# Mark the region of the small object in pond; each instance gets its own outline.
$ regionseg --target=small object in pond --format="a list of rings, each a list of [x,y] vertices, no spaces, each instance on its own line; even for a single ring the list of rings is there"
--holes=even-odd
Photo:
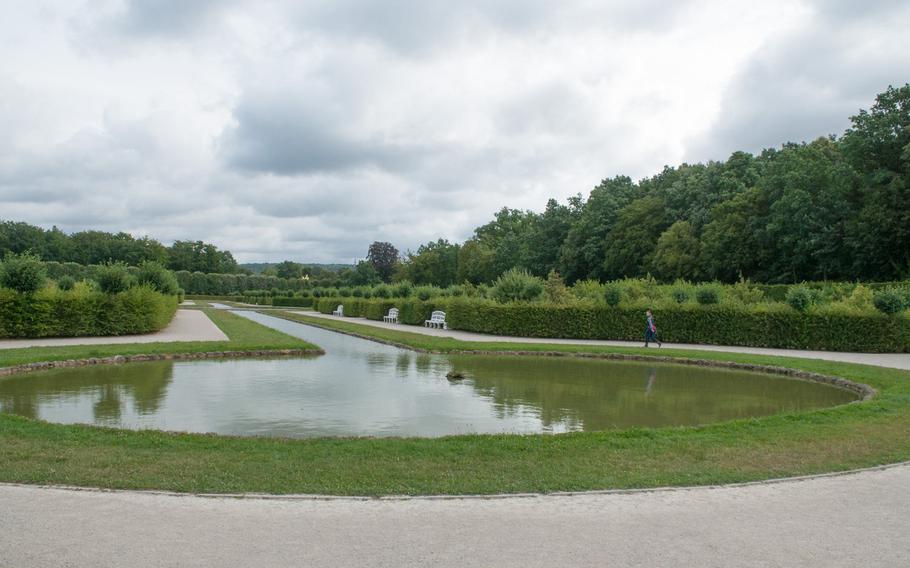
[[[451,381],[461,380],[465,378],[465,374],[460,371],[451,371],[446,374],[446,378]]]

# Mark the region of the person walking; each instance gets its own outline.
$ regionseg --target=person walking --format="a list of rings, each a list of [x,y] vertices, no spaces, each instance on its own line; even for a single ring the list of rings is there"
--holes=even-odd
[[[657,337],[657,330],[652,312],[649,308],[645,313],[647,322],[645,334],[645,342],[644,347],[647,348],[650,342],[657,342],[659,349],[662,345],[662,344]]]

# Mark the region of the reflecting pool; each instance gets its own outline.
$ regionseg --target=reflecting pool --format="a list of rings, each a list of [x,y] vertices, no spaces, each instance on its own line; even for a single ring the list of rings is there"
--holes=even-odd
[[[320,345],[328,353],[321,357],[137,363],[52,370],[0,379],[0,411],[53,422],[227,434],[292,437],[337,436],[438,436],[469,433],[525,433],[585,431],[642,426],[696,425],[738,418],[833,406],[857,399],[853,393],[826,385],[762,374],[700,367],[560,357],[476,356],[448,356],[417,353],[251,312],[236,313]],[[463,375],[462,379],[446,378],[451,371]]]

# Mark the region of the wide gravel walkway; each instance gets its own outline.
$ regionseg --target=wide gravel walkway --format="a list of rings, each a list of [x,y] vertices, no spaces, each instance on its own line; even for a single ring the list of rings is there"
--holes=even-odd
[[[772,484],[633,493],[488,499],[333,500],[239,499],[64,490],[0,484],[0,566],[20,567],[121,566],[405,567],[409,566],[550,568],[574,566],[671,567],[906,567],[910,558],[910,465],[854,474]]]
[[[493,335],[453,330],[443,330],[411,325],[391,324],[359,317],[347,317],[341,318],[313,311],[292,311],[294,313],[331,320],[340,320],[374,327],[441,337],[448,337],[464,341],[552,344],[564,344],[602,346],[643,347],[643,342],[546,338],[535,338]],[[765,348],[695,344],[673,344],[664,342],[663,347],[668,348],[780,356],[865,364],[901,369],[910,370],[910,353],[857,353]],[[659,349],[655,345],[651,345],[655,352]]]
[[[225,341],[230,340],[211,320],[203,311],[190,309],[178,309],[172,322],[163,330],[151,334],[93,337],[29,339],[0,340],[0,349],[8,349],[30,347],[84,345],[130,344],[141,343],[204,341]]]

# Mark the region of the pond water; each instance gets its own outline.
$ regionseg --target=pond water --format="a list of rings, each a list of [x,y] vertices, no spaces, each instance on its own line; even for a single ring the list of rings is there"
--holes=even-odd
[[[328,353],[322,357],[141,363],[61,369],[0,379],[0,411],[54,422],[227,434],[292,437],[339,436],[437,436],[468,433],[524,433],[585,431],[642,426],[694,425],[739,418],[833,406],[857,399],[853,393],[825,385],[762,374],[687,366],[560,357],[450,356],[420,354],[252,312],[236,313],[322,346]],[[448,380],[449,371],[464,373],[464,380]]]

